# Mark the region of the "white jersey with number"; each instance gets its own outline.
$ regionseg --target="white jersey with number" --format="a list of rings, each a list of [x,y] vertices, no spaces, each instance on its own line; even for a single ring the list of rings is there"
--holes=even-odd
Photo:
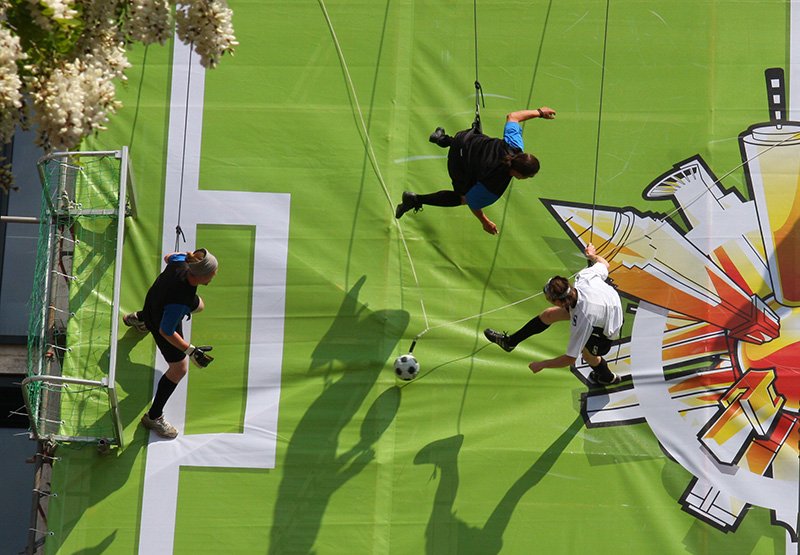
[[[577,273],[574,283],[574,287],[577,291],[578,299],[575,307],[570,309],[571,333],[566,354],[577,359],[581,353],[595,327],[603,328],[604,335],[611,340],[617,338],[623,323],[623,317],[621,301],[617,291],[604,281],[608,276],[608,269],[604,264],[597,263]]]

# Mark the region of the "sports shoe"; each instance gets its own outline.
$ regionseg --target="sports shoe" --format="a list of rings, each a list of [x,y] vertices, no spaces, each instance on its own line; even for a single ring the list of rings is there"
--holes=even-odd
[[[145,324],[139,318],[136,312],[134,312],[123,316],[123,322],[126,326],[135,328],[138,331],[142,333],[147,333],[148,330]]]
[[[450,146],[452,138],[447,135],[443,127],[437,127],[435,131],[429,136],[429,141],[443,148],[446,148]]]
[[[621,377],[618,375],[612,372],[612,379],[609,381],[603,381],[594,370],[589,373],[588,379],[592,382],[603,386],[607,386],[619,384],[621,381]]]
[[[136,312],[132,312],[122,317],[122,323],[131,328],[136,328],[137,331],[144,333],[148,332],[147,326],[139,319]]]
[[[402,196],[402,202],[397,205],[395,216],[399,220],[405,212],[413,209],[415,213],[421,210],[422,206],[419,202],[415,193],[409,191],[405,191]]]
[[[178,431],[176,428],[166,421],[163,414],[158,419],[153,419],[149,417],[148,413],[145,413],[141,419],[142,424],[146,427],[156,432],[157,435],[167,439],[172,439],[178,436]]]
[[[484,332],[485,337],[490,341],[498,345],[507,352],[511,352],[517,346],[510,344],[509,336],[505,332],[501,333],[495,330],[487,328]]]

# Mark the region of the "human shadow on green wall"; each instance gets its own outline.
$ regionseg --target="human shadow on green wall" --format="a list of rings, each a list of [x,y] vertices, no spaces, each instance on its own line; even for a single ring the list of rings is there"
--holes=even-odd
[[[538,484],[550,470],[568,445],[584,425],[582,417],[578,416],[573,422],[516,481],[507,491],[482,528],[471,526],[457,517],[453,506],[459,487],[458,455],[464,438],[461,434],[432,442],[419,451],[414,460],[414,464],[433,464],[441,472],[433,507],[426,530],[426,554],[431,555],[456,554],[487,555],[500,553],[503,545],[503,535],[518,503],[529,490]]]
[[[368,410],[362,423],[359,440],[344,451],[339,448],[341,433],[356,415],[386,365],[409,322],[408,312],[398,310],[384,310],[372,311],[358,302],[358,294],[366,279],[365,275],[348,292],[333,323],[313,352],[310,370],[327,367],[326,388],[310,405],[298,423],[288,443],[282,465],[283,473],[275,505],[269,550],[270,554],[311,553],[329,502],[333,494],[366,467],[375,457],[373,446],[392,422],[399,408],[400,390],[394,385],[379,395]]]

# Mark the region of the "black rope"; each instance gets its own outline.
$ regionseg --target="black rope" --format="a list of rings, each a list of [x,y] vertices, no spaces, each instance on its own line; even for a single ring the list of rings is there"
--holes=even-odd
[[[593,242],[593,233],[596,205],[596,197],[599,165],[600,139],[602,116],[605,71],[608,28],[608,21],[610,0],[606,0],[606,7],[605,24],[604,35],[603,52],[601,68],[601,80],[597,130],[596,155],[592,202],[592,212],[590,230],[590,243]]]
[[[545,37],[548,26],[552,5],[552,0],[550,0],[545,14],[541,37],[540,38],[539,45],[528,95],[525,105],[525,109],[530,109],[532,96],[533,96],[534,87],[542,54]],[[524,130],[526,122],[522,122],[522,127]]]
[[[181,220],[184,179],[188,122],[189,104],[189,100],[191,84],[192,70],[192,59],[193,41],[189,49],[187,89],[185,105],[183,137],[181,163],[179,198],[177,219],[176,232],[175,247],[174,251],[178,253],[180,245],[180,241],[182,238],[185,244],[186,241],[185,236],[180,224]]]
[[[182,239],[184,243],[185,241],[186,243],[186,239],[183,231],[180,225],[181,224],[177,224],[175,229],[176,231],[176,242],[175,251],[177,252],[179,248],[179,239]]]
[[[475,83],[476,93],[476,105],[475,118],[473,126],[477,132],[482,133],[482,128],[480,116],[480,106],[482,102],[485,108],[485,103],[483,97],[483,92],[480,84],[477,80]]]
[[[479,82],[478,73],[478,44],[477,21],[477,0],[473,0],[473,12],[474,34],[474,48],[475,52],[476,72],[476,88],[478,85],[478,80]]]
[[[474,41],[475,59],[475,78],[476,100],[475,119],[473,125],[473,127],[477,132],[482,133],[482,128],[480,116],[480,111],[481,103],[485,108],[485,103],[482,88],[479,81],[479,64],[478,43],[477,20],[477,0],[473,0]]]

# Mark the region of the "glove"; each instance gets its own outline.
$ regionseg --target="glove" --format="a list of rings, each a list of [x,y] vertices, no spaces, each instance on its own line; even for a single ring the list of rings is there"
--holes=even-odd
[[[199,368],[206,368],[214,359],[205,352],[213,350],[211,346],[204,346],[196,347],[190,344],[190,345],[184,352],[195,366]]]

